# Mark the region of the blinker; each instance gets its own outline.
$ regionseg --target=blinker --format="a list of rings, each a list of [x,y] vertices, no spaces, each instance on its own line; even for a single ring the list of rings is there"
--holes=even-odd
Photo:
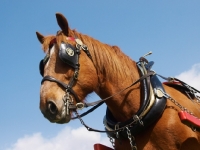
[[[65,63],[74,68],[77,68],[78,66],[78,51],[70,44],[62,42],[60,46],[59,55],[60,59]]]
[[[46,63],[47,63],[49,59],[49,55],[47,55],[44,57],[45,58],[41,60],[39,64],[39,70],[42,77],[44,74],[44,67]]]
[[[59,51],[59,56],[62,61],[75,69],[77,69],[79,67],[78,62],[79,49],[77,49],[70,44],[68,43],[61,42],[60,48]],[[46,55],[45,58],[40,61],[39,66],[39,70],[42,77],[44,74],[44,67],[46,63],[47,63],[49,59],[49,55]]]

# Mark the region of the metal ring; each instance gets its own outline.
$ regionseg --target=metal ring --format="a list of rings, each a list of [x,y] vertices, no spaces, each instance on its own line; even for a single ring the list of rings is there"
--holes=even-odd
[[[84,107],[85,106],[84,103],[80,102],[81,103],[77,103],[76,106],[78,110],[82,110]]]

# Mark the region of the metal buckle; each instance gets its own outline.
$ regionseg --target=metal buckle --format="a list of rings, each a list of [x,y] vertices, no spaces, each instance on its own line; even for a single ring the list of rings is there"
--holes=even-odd
[[[141,121],[141,120],[136,114],[135,116],[134,114],[133,119],[135,122],[139,122],[140,124],[140,125],[144,126],[143,121]]]
[[[66,92],[66,93],[63,97],[64,104],[66,107],[66,114],[69,115],[70,113],[70,107],[73,102],[73,98],[72,97],[68,91],[67,89]]]
[[[80,102],[81,103],[77,103],[76,106],[78,110],[82,110],[84,107],[85,106],[84,103]]]
[[[74,79],[76,79],[77,81],[79,73],[78,71],[75,71],[74,75]]]
[[[119,130],[119,121],[115,126],[115,130]],[[119,138],[119,132],[116,132],[116,138]]]
[[[76,47],[79,51],[81,49],[81,45],[77,44],[76,43]]]
[[[77,38],[75,40],[78,45],[82,46],[83,44],[81,40]]]
[[[88,47],[87,46],[83,44],[82,46],[81,46],[84,51],[88,51]]]

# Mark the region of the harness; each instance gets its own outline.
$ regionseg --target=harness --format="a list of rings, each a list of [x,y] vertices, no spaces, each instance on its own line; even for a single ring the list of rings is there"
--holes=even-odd
[[[90,103],[81,102],[76,93],[74,92],[73,87],[74,84],[78,78],[80,65],[79,62],[79,57],[82,49],[93,62],[92,57],[86,45],[83,44],[82,41],[76,38],[69,37],[68,39],[76,41],[76,47],[75,47],[68,43],[61,42],[59,49],[59,57],[62,61],[70,66],[74,69],[74,73],[70,80],[68,84],[62,82],[51,76],[44,76],[41,82],[41,84],[46,81],[56,82],[65,89],[65,94],[63,97],[63,99],[68,117],[71,110],[75,112],[76,117],[70,119],[79,119],[82,124],[86,127],[88,131],[102,132],[106,132],[112,143],[114,147],[113,139],[129,139],[132,149],[137,149],[135,141],[134,136],[142,132],[155,122],[160,118],[165,108],[167,98],[179,106],[181,105],[169,96],[165,91],[157,75],[171,82],[172,78],[166,78],[162,76],[155,73],[151,68],[155,62],[148,62],[145,57],[151,54],[151,52],[141,57],[137,63],[140,73],[140,78],[134,82],[129,86],[114,94],[106,98]],[[107,100],[116,95],[121,93],[134,85],[140,81],[141,86],[142,98],[142,102],[140,107],[138,111],[131,118],[124,122],[118,122],[114,117],[109,109],[107,107],[105,118],[104,116],[103,122],[105,127],[105,131],[97,130],[90,127],[85,124],[81,117],[86,115],[94,110],[104,103]],[[44,59],[40,61],[40,73],[43,77],[44,73],[44,67],[48,60],[50,56],[46,55]],[[90,110],[80,115],[75,111],[78,109],[82,109],[89,106],[93,106]],[[192,95],[196,92],[200,92],[193,88],[192,90],[190,86],[183,82],[177,79],[179,81],[191,92],[193,90]],[[56,42],[57,44],[56,39],[53,39],[49,45],[49,51]],[[71,94],[73,95],[76,101],[76,104],[74,104]],[[184,117],[182,112],[182,118]],[[188,120],[184,121],[188,123]]]
[[[128,120],[124,122],[118,122],[113,116],[109,109],[107,108],[106,114],[104,118],[104,123],[106,130],[110,131],[114,131],[115,129],[124,128],[124,126],[128,126],[132,136],[134,136],[147,128],[153,123],[160,118],[165,108],[166,104],[166,98],[164,97],[159,97],[159,95],[155,92],[164,91],[164,89],[161,83],[158,79],[156,75],[153,75],[142,81],[144,81],[142,85],[144,89],[146,88],[147,90],[143,90],[143,100],[142,104],[136,114],[132,115],[134,116]],[[127,131],[125,130],[120,131],[122,132],[114,133],[108,132],[107,135],[113,138],[123,139],[128,138]],[[146,82],[148,83],[146,85],[145,81]]]

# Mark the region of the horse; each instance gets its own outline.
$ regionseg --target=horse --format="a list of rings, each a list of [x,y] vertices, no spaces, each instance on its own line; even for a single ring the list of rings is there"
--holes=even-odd
[[[106,103],[107,107],[106,114],[104,121],[105,130],[112,143],[115,150],[131,150],[135,149],[142,150],[196,150],[200,150],[200,132],[198,125],[188,123],[189,120],[179,117],[185,113],[198,122],[200,117],[199,97],[195,95],[190,86],[180,80],[174,78],[166,79],[171,82],[161,83],[156,73],[150,69],[154,63],[148,61],[145,56],[140,58],[139,61],[135,61],[123,53],[118,46],[113,46],[101,42],[91,37],[70,28],[67,19],[60,13],[56,13],[56,20],[61,30],[55,35],[45,36],[38,32],[36,34],[39,41],[42,45],[43,49],[46,54],[45,58],[40,63],[40,72],[43,77],[41,84],[40,95],[40,109],[45,118],[51,122],[61,124],[68,123],[75,116],[82,121],[81,123],[86,126],[77,111],[86,107],[98,105],[100,103]],[[92,103],[85,102],[86,96],[94,91],[102,100]]]

